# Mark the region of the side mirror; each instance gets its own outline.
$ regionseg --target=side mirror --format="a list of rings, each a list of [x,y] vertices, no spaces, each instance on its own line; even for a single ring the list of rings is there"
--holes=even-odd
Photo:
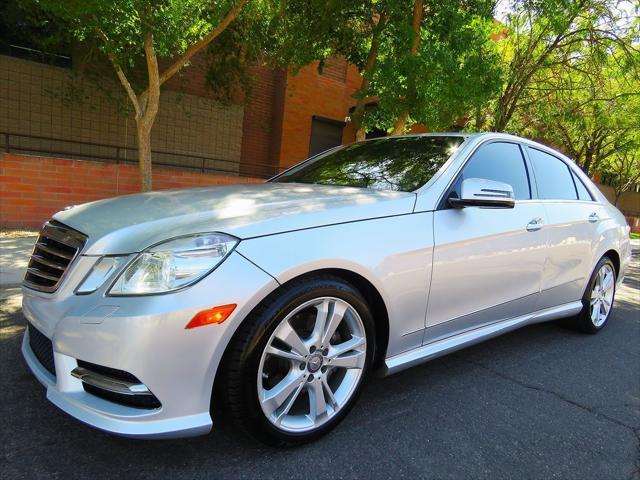
[[[461,198],[448,198],[449,204],[456,208],[473,207],[514,208],[515,202],[513,189],[511,185],[486,179],[474,178],[464,179],[461,186]]]

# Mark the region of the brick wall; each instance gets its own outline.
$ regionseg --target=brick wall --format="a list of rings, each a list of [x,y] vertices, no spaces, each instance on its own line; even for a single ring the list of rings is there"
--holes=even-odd
[[[352,65],[346,66],[346,73],[342,74],[342,66],[339,61],[329,62],[329,67],[325,74],[319,74],[317,70],[317,62],[303,68],[295,75],[290,73],[287,77],[284,104],[281,144],[279,155],[280,166],[287,167],[308,158],[313,114],[319,116],[340,121],[344,121],[349,114],[349,110],[357,101],[351,96],[359,87],[362,80],[356,68]],[[355,140],[355,132],[350,122],[343,131],[343,144]]]
[[[283,78],[285,72],[278,70],[273,70],[265,66],[254,66],[249,68],[249,73],[253,79],[250,92],[244,103],[243,134],[241,156],[241,172],[246,175],[271,176],[277,173],[279,146],[272,140],[279,137],[282,119],[281,106],[283,96],[281,92],[284,87]]]
[[[69,205],[79,204],[99,199],[139,192],[139,178],[137,166],[81,160],[73,160],[10,154],[0,154],[0,227],[38,227],[54,213]],[[154,190],[185,187],[260,182],[263,180],[244,177],[203,174],[198,172],[155,167],[153,176]]]
[[[17,143],[20,151],[42,151],[70,153],[74,156],[114,156],[114,149],[76,144],[71,141],[80,141],[128,147],[127,158],[136,158],[135,122],[120,111],[125,104],[123,88],[110,80],[104,80],[99,88],[95,82],[86,80],[76,71],[0,55],[0,132],[57,138],[62,141],[35,140],[22,137],[12,137],[12,143]],[[188,166],[201,165],[202,160],[194,157],[198,154],[234,162],[232,163],[207,160],[207,167],[237,171],[241,155],[243,107],[237,104],[223,105],[205,94],[202,66],[193,69],[187,80],[176,77],[172,85],[163,91],[160,108],[152,134],[152,149],[184,154],[187,158],[164,154],[154,156],[155,161]],[[184,83],[186,94],[174,91]]]

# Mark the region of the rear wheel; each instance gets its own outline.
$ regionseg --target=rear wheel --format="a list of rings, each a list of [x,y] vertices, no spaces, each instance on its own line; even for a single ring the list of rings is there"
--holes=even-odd
[[[582,310],[575,319],[575,325],[581,330],[587,333],[596,333],[602,329],[608,321],[612,311],[615,294],[616,274],[614,265],[608,257],[603,257],[598,263],[593,273],[582,300],[583,306]]]
[[[270,444],[293,445],[310,441],[328,432],[341,421],[353,405],[359,394],[373,356],[374,325],[370,309],[357,289],[341,279],[329,275],[299,281],[285,286],[264,302],[246,319],[230,347],[223,371],[226,403],[235,420],[253,435]]]

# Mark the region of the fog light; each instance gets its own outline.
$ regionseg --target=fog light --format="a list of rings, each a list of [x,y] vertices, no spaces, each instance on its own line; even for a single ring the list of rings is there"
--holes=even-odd
[[[224,322],[229,317],[236,307],[236,304],[229,304],[215,307],[207,310],[202,311],[196,314],[191,321],[187,324],[185,328],[188,329],[211,324],[219,324]]]

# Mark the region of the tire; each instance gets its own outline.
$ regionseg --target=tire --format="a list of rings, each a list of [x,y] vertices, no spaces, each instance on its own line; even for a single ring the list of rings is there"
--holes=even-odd
[[[351,284],[338,277],[327,275],[319,275],[292,281],[284,285],[268,297],[247,317],[234,336],[224,357],[219,394],[223,395],[224,406],[234,422],[255,438],[273,446],[294,446],[314,440],[327,433],[341,422],[357,400],[374,358],[375,340],[375,325],[371,311],[362,294]]]
[[[590,279],[582,299],[583,309],[573,320],[573,326],[585,333],[594,334],[603,329],[607,324],[613,310],[613,302],[615,297],[616,279],[616,270],[611,260],[607,257],[603,257],[596,266]],[[602,282],[605,281],[605,290],[602,289]]]

